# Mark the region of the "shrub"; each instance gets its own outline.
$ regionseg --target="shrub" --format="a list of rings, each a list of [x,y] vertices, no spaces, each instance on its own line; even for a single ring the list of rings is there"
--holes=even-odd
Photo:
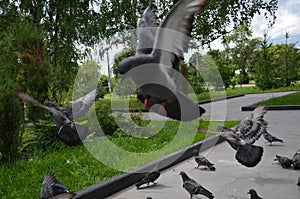
[[[19,155],[19,149],[21,142],[21,137],[19,133],[21,122],[21,116],[20,103],[18,99],[13,95],[12,90],[16,88],[15,80],[11,79],[7,74],[0,74],[0,91],[1,89],[0,98],[0,151],[1,155],[0,158],[5,162],[12,162],[16,161]]]

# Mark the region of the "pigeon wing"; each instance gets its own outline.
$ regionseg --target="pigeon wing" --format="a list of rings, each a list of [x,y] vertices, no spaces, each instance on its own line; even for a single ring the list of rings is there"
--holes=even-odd
[[[74,101],[70,104],[62,109],[62,111],[66,113],[69,117],[70,119],[77,118],[78,118],[85,115],[89,110],[93,104],[95,100],[95,98],[99,93],[100,90],[98,88],[91,91],[91,92],[80,98]]]
[[[187,0],[185,1],[178,1],[176,4],[165,17],[161,23],[157,31],[154,43],[153,55],[159,57],[160,60],[159,63],[168,66],[172,66],[172,68],[177,68],[179,63],[179,59],[183,57],[183,53],[187,52],[189,46],[189,42],[191,38],[191,34],[193,26],[194,16],[195,13],[203,10],[207,0]]]
[[[157,30],[158,23],[157,22],[157,18],[155,14],[154,7],[150,4],[145,10],[142,17],[141,18],[138,22],[137,28],[138,27],[137,33],[138,37],[138,41],[137,45],[136,54],[150,54],[152,51],[155,37]]]
[[[253,144],[256,140],[260,138],[260,137],[265,131],[267,126],[267,122],[263,118],[265,114],[267,111],[266,107],[262,106],[258,107],[248,116],[248,117],[241,121],[241,122],[235,129],[235,133],[243,139],[248,144]]]
[[[61,183],[57,180],[52,172],[47,172],[45,176],[42,184],[42,188],[40,196],[42,198],[47,198],[51,197],[56,196],[56,195],[61,193],[65,193],[69,192],[67,188]],[[58,193],[57,192],[57,187],[59,187]]]

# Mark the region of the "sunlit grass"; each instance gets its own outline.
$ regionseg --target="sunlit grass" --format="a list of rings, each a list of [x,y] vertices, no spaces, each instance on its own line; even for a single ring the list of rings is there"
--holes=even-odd
[[[272,106],[289,105],[300,105],[300,92],[296,92],[296,93],[291,94],[274,98],[272,98],[268,100],[256,103],[252,106],[257,106],[261,105]]]

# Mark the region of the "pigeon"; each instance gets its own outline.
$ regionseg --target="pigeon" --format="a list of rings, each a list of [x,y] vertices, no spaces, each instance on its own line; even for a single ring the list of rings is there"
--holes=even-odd
[[[152,199],[152,197],[148,197],[145,199]]]
[[[133,79],[138,88],[138,93],[143,96],[144,103],[147,110],[151,107],[150,99],[155,98],[151,101],[159,102],[166,111],[158,111],[157,114],[165,115],[170,118],[182,121],[190,121],[196,119],[206,112],[202,107],[195,103],[187,97],[178,89],[174,80],[174,69],[178,70],[180,60],[183,59],[183,53],[187,52],[193,26],[194,14],[204,9],[207,0],[179,0],[171,9],[159,25],[157,27],[155,14],[151,6],[146,9],[138,25],[139,29],[138,36],[138,49],[135,55],[124,59],[118,64],[118,71],[121,75],[128,76]],[[143,35],[146,31],[151,32],[147,36]]]
[[[207,159],[203,156],[199,154],[197,150],[195,150],[193,151],[195,162],[199,165],[195,168],[199,168],[201,166],[205,166],[205,168],[207,168],[212,171],[214,171],[217,169],[213,166],[215,165],[213,164]]]
[[[190,199],[195,195],[200,194],[205,196],[210,199],[213,199],[214,197],[212,193],[199,184],[194,180],[190,178],[189,177],[185,172],[181,171],[180,174],[182,178],[183,182],[183,188],[184,188],[188,191],[190,195]]]
[[[135,185],[137,188],[138,190],[143,184],[147,184],[148,187],[150,184],[151,183],[156,184],[155,180],[157,180],[159,178],[160,174],[160,170],[156,170],[151,172],[146,173],[142,179],[135,184]]]
[[[247,167],[253,167],[257,165],[261,160],[263,153],[263,147],[254,145],[255,141],[259,139],[265,130],[267,126],[267,122],[264,120],[264,116],[267,111],[266,107],[260,106],[253,110],[249,116],[242,120],[238,125],[233,128],[228,128],[224,126],[218,126],[221,131],[220,136],[224,138],[231,146],[231,147],[237,151],[235,157],[238,162]]]
[[[283,168],[290,168],[293,162],[292,159],[291,159],[287,157],[276,155],[276,158],[274,160],[276,161],[277,160],[282,167]]]
[[[279,142],[283,143],[283,140],[276,137],[271,134],[267,131],[265,131],[264,133],[263,131],[263,136],[267,142],[270,144],[268,145],[272,145],[272,142]]]
[[[298,181],[297,185],[300,186],[300,176],[298,177]]]
[[[299,169],[300,169],[300,149],[298,149],[298,150],[294,155],[292,159],[293,163],[292,164],[292,168],[296,170]]]
[[[70,199],[72,198],[77,194],[73,192],[69,192],[67,188],[61,183],[56,179],[52,172],[47,172],[42,183],[42,187],[40,195],[40,199]]]
[[[250,194],[250,199],[264,199],[260,197],[260,195],[259,197],[257,193],[254,189],[250,189],[248,193],[246,194]]]
[[[60,108],[56,106],[53,102],[49,101],[44,105],[39,102],[35,99],[26,93],[22,92],[16,92],[16,96],[26,102],[44,109],[48,111],[59,130],[58,131],[57,138],[65,144],[70,146],[74,146],[80,144],[88,135],[89,131],[88,127],[78,124],[73,121],[74,118],[78,118],[85,115],[89,110],[93,104],[96,96],[98,95],[100,90],[97,88],[92,91],[86,95],[74,101],[65,107]]]

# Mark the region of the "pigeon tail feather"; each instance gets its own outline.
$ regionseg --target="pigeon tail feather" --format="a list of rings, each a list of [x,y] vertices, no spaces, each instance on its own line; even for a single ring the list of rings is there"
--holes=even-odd
[[[242,145],[244,146],[240,146],[237,151],[236,156],[235,156],[238,161],[239,162],[243,165],[249,167],[253,167],[257,165],[261,160],[263,153],[263,147],[259,146],[251,145]]]

